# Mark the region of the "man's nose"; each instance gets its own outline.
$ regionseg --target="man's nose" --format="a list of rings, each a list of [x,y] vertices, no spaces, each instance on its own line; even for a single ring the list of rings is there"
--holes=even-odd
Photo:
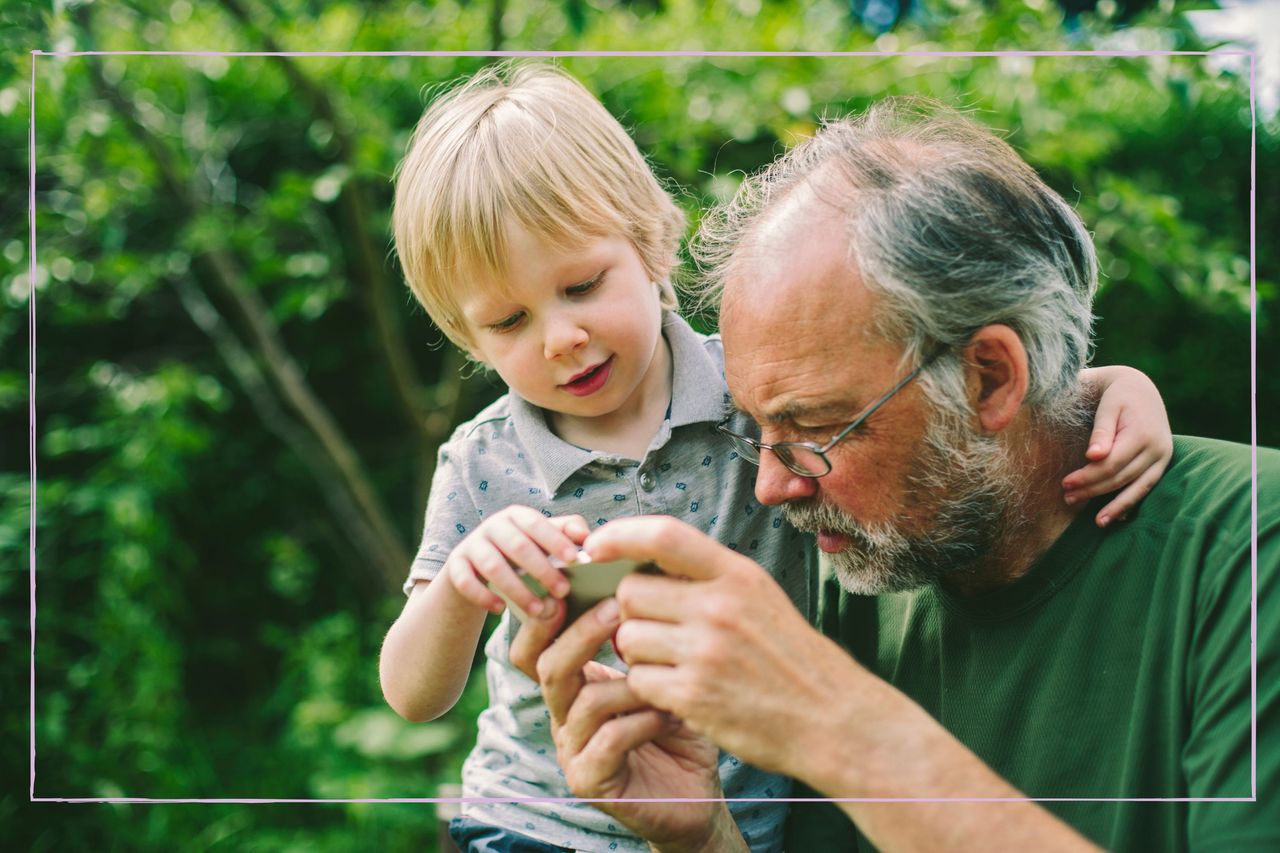
[[[755,494],[758,501],[765,505],[779,505],[791,501],[813,497],[817,491],[817,483],[815,479],[796,474],[783,465],[771,450],[761,450],[755,489]]]
[[[544,350],[546,359],[556,359],[572,353],[586,344],[590,337],[583,325],[570,315],[562,315],[550,318],[547,322],[544,338]]]

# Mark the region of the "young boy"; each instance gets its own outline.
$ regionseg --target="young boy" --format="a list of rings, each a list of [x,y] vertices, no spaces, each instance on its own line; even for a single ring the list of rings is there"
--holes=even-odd
[[[553,560],[571,561],[589,529],[618,516],[661,513],[681,518],[769,567],[798,609],[812,617],[817,579],[814,546],[753,498],[754,471],[716,431],[727,404],[720,340],[695,333],[675,312],[676,297],[670,281],[685,220],[622,127],[580,84],[555,68],[507,64],[482,72],[429,107],[414,135],[397,181],[394,223],[397,248],[409,285],[433,319],[454,343],[501,376],[511,391],[453,434],[440,452],[422,543],[405,586],[410,598],[384,643],[380,665],[383,692],[395,710],[412,721],[436,718],[453,706],[465,683],[486,613],[504,610],[490,583],[534,618],[544,605],[518,578],[516,569],[534,577],[556,598],[569,589]],[[518,625],[508,611],[485,646],[490,707],[480,716],[478,742],[464,766],[464,796],[486,800],[467,804],[450,829],[462,850],[648,850],[647,844],[588,803],[547,801],[571,797],[559,768],[538,686],[511,665],[507,652]],[[790,781],[722,755],[722,786],[743,835],[755,850],[778,850]],[[1077,494],[1152,450],[1132,437],[1075,475]],[[1151,425],[1163,421],[1163,409],[1148,380],[1130,371],[1127,398],[1146,394]],[[1145,423],[1125,435],[1168,437]],[[625,670],[608,647],[596,659]]]

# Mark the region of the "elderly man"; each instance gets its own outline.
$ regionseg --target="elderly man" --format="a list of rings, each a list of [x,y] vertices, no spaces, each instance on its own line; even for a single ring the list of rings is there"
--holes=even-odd
[[[1085,451],[1088,405],[1075,379],[1088,350],[1097,261],[1080,218],[1006,144],[958,115],[914,102],[885,102],[857,120],[834,123],[750,182],[701,235],[719,288],[728,385],[736,402],[762,428],[759,436],[735,436],[744,457],[758,460],[757,496],[815,535],[833,570],[818,634],[758,566],[673,519],[645,518],[611,522],[585,542],[594,559],[654,558],[674,577],[629,577],[616,597],[572,625],[538,658],[559,620],[527,623],[512,656],[528,669],[536,658],[566,777],[579,795],[605,798],[718,797],[713,743],[760,766],[788,773],[840,804],[823,814],[796,808],[790,850],[831,850],[869,842],[882,849],[1280,849],[1276,577],[1280,563],[1280,453],[1257,452],[1258,671],[1251,682],[1251,459],[1248,447],[1191,438],[1176,438],[1173,464],[1128,524],[1099,531],[1086,511],[1060,501],[1059,483]],[[721,803],[601,804],[663,849],[737,849],[743,843]],[[630,670],[624,679],[586,663],[614,631]]]

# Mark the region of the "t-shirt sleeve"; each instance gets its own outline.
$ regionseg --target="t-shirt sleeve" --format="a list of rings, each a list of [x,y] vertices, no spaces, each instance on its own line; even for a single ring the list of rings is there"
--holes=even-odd
[[[1253,727],[1251,703],[1250,609],[1246,605],[1252,598],[1252,568],[1249,542],[1233,544],[1229,552],[1211,555],[1218,567],[1198,597],[1197,627],[1189,662],[1192,716],[1183,755],[1189,797],[1257,797],[1254,802],[1192,802],[1188,816],[1188,837],[1191,850],[1230,850],[1234,853],[1258,850],[1280,850],[1280,798],[1274,794],[1280,786],[1280,647],[1275,632],[1280,618],[1280,518],[1259,518],[1258,545],[1257,627],[1256,788],[1253,779]]]
[[[482,519],[482,513],[476,505],[468,481],[468,458],[464,442],[456,438],[440,448],[425,515],[423,537],[404,586],[405,595],[409,594],[417,580],[432,580],[440,570],[451,552]]]

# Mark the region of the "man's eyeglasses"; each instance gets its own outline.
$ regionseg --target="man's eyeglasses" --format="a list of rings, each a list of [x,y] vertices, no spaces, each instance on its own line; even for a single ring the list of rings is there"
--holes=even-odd
[[[824,445],[808,442],[781,442],[774,444],[766,444],[756,439],[733,432],[727,427],[728,419],[717,426],[717,430],[732,439],[740,456],[748,461],[758,465],[761,450],[770,450],[786,468],[797,475],[812,478],[822,478],[833,469],[827,453],[848,436],[891,398],[905,387],[936,359],[945,348],[939,348],[889,390],[860,413],[858,417]]]

